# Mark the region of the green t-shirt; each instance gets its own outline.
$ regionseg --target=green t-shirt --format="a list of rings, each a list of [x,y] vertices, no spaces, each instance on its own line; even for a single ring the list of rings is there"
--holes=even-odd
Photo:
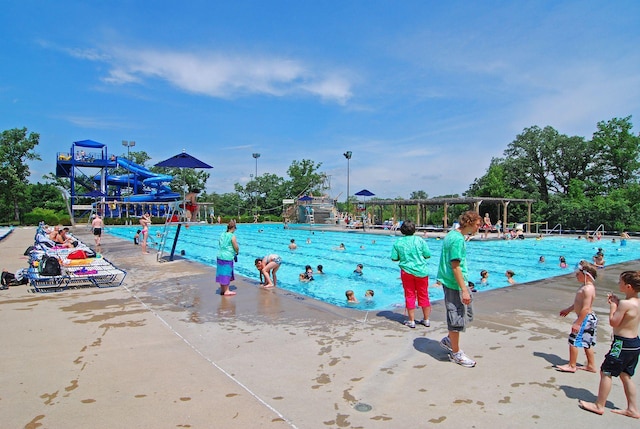
[[[461,290],[454,276],[451,265],[451,261],[460,260],[460,266],[465,283],[467,280],[466,250],[466,242],[463,234],[457,230],[453,230],[446,235],[443,242],[437,278],[446,288],[457,290]]]
[[[431,254],[426,241],[420,237],[413,235],[400,237],[393,245],[391,255],[391,260],[399,260],[399,267],[408,273],[421,278],[428,276],[428,268],[426,258],[430,258]]]
[[[217,257],[222,260],[229,261],[233,260],[236,254],[235,250],[233,246],[232,239],[234,235],[232,232],[227,232],[222,233],[219,240],[219,249]]]

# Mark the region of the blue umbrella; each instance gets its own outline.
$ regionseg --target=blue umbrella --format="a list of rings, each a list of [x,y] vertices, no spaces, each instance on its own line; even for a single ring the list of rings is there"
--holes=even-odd
[[[208,169],[213,167],[198,159],[189,154],[183,149],[183,152],[158,163],[154,165],[158,167],[179,168],[206,168]],[[183,190],[183,200],[186,194],[186,190]]]
[[[183,149],[183,152],[165,160],[154,165],[160,167],[188,168],[214,168],[209,165],[187,153]]]
[[[356,193],[355,194],[355,195],[360,196],[365,196],[363,197],[370,196],[375,196],[375,194],[366,189],[364,189]]]
[[[364,218],[364,212],[366,212],[366,197],[369,196],[374,196],[375,194],[366,189],[364,189],[360,191],[354,194],[358,196],[363,196],[363,201],[364,199],[363,206],[363,220]]]

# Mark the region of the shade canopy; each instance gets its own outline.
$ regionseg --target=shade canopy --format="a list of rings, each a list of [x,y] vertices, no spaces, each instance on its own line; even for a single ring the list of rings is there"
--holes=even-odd
[[[187,153],[184,151],[181,153],[171,157],[154,165],[158,167],[179,168],[213,168],[213,167]]]
[[[355,194],[355,195],[360,196],[375,196],[375,194],[366,189],[364,189],[356,193]]]
[[[298,201],[312,201],[313,199],[313,197],[306,195],[298,199]]]
[[[101,148],[105,147],[105,144],[97,142],[90,140],[81,140],[83,141],[78,141],[74,142],[75,146],[91,148]]]

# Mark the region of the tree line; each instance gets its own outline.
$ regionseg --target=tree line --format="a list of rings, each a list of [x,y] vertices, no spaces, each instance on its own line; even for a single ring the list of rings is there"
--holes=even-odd
[[[533,207],[533,221],[547,222],[552,226],[560,223],[563,229],[594,230],[603,224],[606,231],[640,230],[640,186],[638,179],[640,164],[640,136],[632,133],[631,116],[597,122],[597,129],[589,140],[583,137],[562,134],[550,126],[543,128],[536,126],[524,129],[508,146],[500,158],[493,158],[485,174],[473,182],[464,195],[471,196],[529,198],[537,200]],[[515,206],[509,210],[517,220],[526,218],[525,208]],[[497,207],[494,218],[499,217]]]
[[[493,158],[484,175],[475,179],[463,196],[528,198],[537,200],[532,209],[533,221],[562,225],[562,229],[593,230],[602,224],[607,231],[640,231],[640,185],[638,178],[640,167],[640,136],[632,132],[631,116],[599,122],[591,138],[562,134],[550,126],[525,128],[505,149],[502,157]],[[202,190],[199,200],[214,204],[216,214],[252,222],[254,214],[259,214],[261,220],[281,220],[282,200],[306,195],[323,195],[330,188],[327,175],[321,171],[322,163],[306,159],[291,162],[285,179],[269,172],[253,178],[245,184],[235,183],[234,192],[219,194],[205,192],[209,172],[198,170],[161,168],[145,165],[152,159],[145,151],[139,151],[121,155],[155,172],[173,175],[172,190],[180,193],[186,188]],[[0,224],[31,224],[43,219],[50,223],[68,223],[68,201],[64,201],[70,188],[69,178],[57,177],[52,173],[45,175],[42,182],[30,183],[28,161],[41,159],[36,150],[40,134],[17,128],[1,132],[0,142]],[[509,219],[526,219],[526,207],[509,206]],[[501,209],[497,206],[482,206],[482,212],[488,211],[494,220],[501,217]],[[432,223],[440,224],[443,213],[439,210],[431,213]],[[428,195],[423,191],[413,191],[410,199],[426,199]],[[125,170],[116,169],[113,174],[126,174]],[[349,203],[357,203],[356,196],[350,196]],[[346,203],[341,203],[337,209],[346,210]],[[79,188],[78,194],[91,190]],[[385,212],[383,218],[393,216]]]

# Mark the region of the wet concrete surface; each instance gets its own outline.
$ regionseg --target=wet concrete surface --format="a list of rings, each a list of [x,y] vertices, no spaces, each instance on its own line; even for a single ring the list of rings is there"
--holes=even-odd
[[[366,312],[334,307],[280,289],[262,290],[253,279],[237,279],[235,297],[218,296],[214,268],[181,259],[158,264],[155,254],[144,255],[130,242],[103,236],[102,254],[128,273],[123,286],[109,289],[86,288],[47,294],[32,293],[27,285],[0,291],[3,379],[0,388],[1,427],[55,428],[62,427],[214,428],[267,427],[324,428],[372,428],[545,427],[575,425],[586,429],[613,425],[630,428],[638,422],[609,412],[599,417],[577,408],[577,399],[594,400],[600,376],[582,371],[571,375],[554,371],[553,365],[565,363],[568,357],[567,337],[572,319],[558,317],[559,310],[571,304],[578,285],[573,275],[474,294],[476,319],[462,338],[462,348],[479,364],[470,370],[451,363],[437,342],[447,333],[442,304],[434,303],[431,328],[402,326],[403,310]],[[607,322],[606,290],[616,291],[617,275],[625,269],[639,269],[636,261],[601,270],[595,309],[600,318],[596,359],[599,365],[608,349],[611,331]],[[9,271],[26,266],[22,253],[33,238],[34,229],[18,229],[0,243],[0,257]],[[620,381],[615,379],[608,406],[627,406]],[[85,228],[76,228],[75,234],[89,244],[93,238]]]

